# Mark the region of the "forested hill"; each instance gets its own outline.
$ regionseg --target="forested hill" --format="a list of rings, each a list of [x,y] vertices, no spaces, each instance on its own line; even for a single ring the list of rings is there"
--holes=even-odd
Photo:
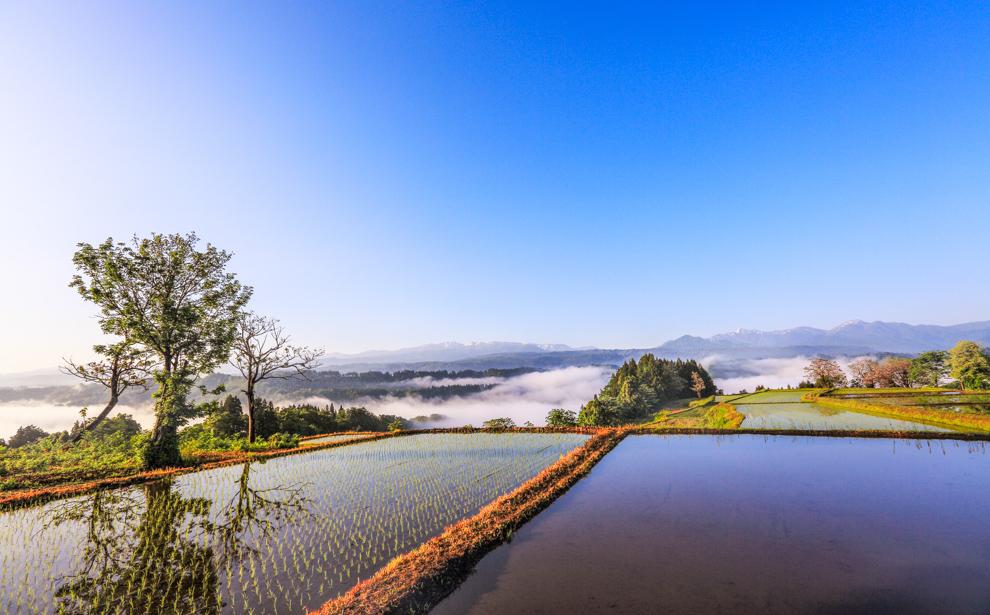
[[[697,361],[660,359],[648,352],[638,360],[629,360],[620,367],[601,391],[580,410],[579,423],[583,425],[617,425],[647,416],[657,411],[664,402],[693,397],[703,397],[715,394],[716,388],[709,373]]]

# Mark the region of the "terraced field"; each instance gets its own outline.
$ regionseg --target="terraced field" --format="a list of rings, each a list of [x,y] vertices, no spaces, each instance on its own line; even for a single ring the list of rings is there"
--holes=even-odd
[[[580,434],[437,434],[404,436],[190,474],[137,487],[107,491],[0,514],[0,613],[299,613],[316,607],[374,572],[393,557],[413,547],[539,472],[588,438]]]
[[[949,427],[916,421],[878,416],[800,400],[809,390],[767,391],[737,398],[731,402],[746,417],[741,426],[743,428],[768,429],[827,429],[860,430],[923,431],[953,431]]]

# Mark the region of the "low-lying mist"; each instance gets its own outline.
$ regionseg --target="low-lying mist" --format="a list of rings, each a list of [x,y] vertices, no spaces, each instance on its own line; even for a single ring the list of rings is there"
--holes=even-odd
[[[610,367],[587,366],[564,368],[509,377],[437,378],[425,376],[404,382],[416,389],[464,385],[484,385],[492,387],[477,393],[440,399],[427,399],[417,394],[393,395],[344,400],[321,396],[279,397],[276,404],[304,403],[364,406],[376,413],[398,415],[408,419],[420,416],[443,415],[443,420],[418,424],[422,426],[480,426],[486,419],[510,416],[519,426],[528,421],[541,426],[549,410],[558,407],[577,411],[606,384],[613,371]],[[795,386],[806,377],[803,371],[810,361],[810,357],[743,359],[712,355],[700,361],[712,374],[717,386],[728,393],[754,389],[759,385],[773,388]],[[80,398],[73,403],[65,399],[63,388],[51,389],[37,388],[38,399],[32,399],[20,388],[20,395],[0,403],[0,437],[10,437],[21,425],[34,424],[49,432],[68,429],[79,418]],[[146,428],[154,422],[150,398],[147,404],[130,402],[118,406],[114,413],[129,413]],[[91,415],[100,410],[103,404],[87,399]],[[844,369],[856,357],[842,357],[837,360]]]
[[[416,396],[363,399],[347,405],[363,405],[373,412],[392,414],[409,418],[439,414],[445,416],[444,420],[430,423],[430,426],[460,426],[468,424],[479,426],[487,419],[499,417],[511,417],[518,425],[528,421],[541,426],[549,410],[560,407],[576,411],[606,384],[612,372],[608,367],[569,367],[551,371],[530,373],[508,378],[462,379],[433,380],[432,386],[468,384],[493,384],[493,388],[472,395],[441,400],[425,400]],[[338,402],[324,397],[307,397],[305,402],[321,405]]]
[[[73,423],[81,419],[78,406],[56,405],[47,402],[29,403],[20,402],[15,404],[0,404],[0,438],[10,438],[21,426],[34,425],[48,432],[53,432],[67,430],[72,427]],[[154,422],[153,405],[149,402],[146,406],[132,406],[120,404],[114,410],[112,416],[119,414],[130,414],[145,428],[150,428]],[[103,409],[103,404],[89,406],[88,416],[92,417]]]
[[[741,359],[712,355],[701,360],[702,364],[712,375],[717,387],[728,394],[746,390],[751,392],[760,385],[770,388],[796,387],[800,382],[807,379],[803,370],[811,363],[812,357],[803,356],[783,358]],[[859,357],[837,357],[836,360],[843,369],[847,371],[848,364]]]

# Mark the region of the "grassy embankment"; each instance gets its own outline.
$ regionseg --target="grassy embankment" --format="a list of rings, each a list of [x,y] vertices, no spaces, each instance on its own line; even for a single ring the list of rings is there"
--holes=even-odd
[[[713,406],[707,410],[704,419],[706,427],[717,429],[738,429],[746,417],[738,411],[734,405],[724,402]]]
[[[846,395],[859,395],[894,396],[907,395],[908,391],[918,394],[935,391],[945,392],[939,389],[840,389],[818,393],[810,393],[801,399],[825,406],[879,416],[909,420],[941,426],[986,432],[990,431],[990,415],[942,410],[923,406],[913,406],[873,403],[869,402],[869,397],[857,398],[834,397],[835,394]]]
[[[655,415],[653,420],[634,427],[648,428],[665,431],[669,430],[702,428],[717,429],[738,429],[745,418],[732,404],[723,401],[716,403],[716,396],[710,396],[705,398],[694,400],[688,403],[687,407],[672,411],[662,410]]]
[[[126,437],[120,433],[101,438],[84,439],[77,443],[70,443],[49,437],[32,444],[17,448],[0,448],[0,494],[14,490],[33,489],[90,481],[131,476],[142,472],[141,455],[142,436]],[[249,445],[246,440],[214,439],[210,444],[228,446],[204,447],[198,441],[192,445],[181,445],[182,467],[199,468],[206,464],[230,460],[246,460],[258,455],[299,447],[300,443],[323,436],[307,436],[299,437],[281,435]],[[382,434],[381,432],[346,432],[356,438]]]

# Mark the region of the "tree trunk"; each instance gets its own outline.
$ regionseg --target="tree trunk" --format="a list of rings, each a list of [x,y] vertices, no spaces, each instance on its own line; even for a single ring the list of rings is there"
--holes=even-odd
[[[143,461],[145,469],[155,469],[181,466],[182,462],[179,450],[178,435],[178,416],[181,406],[184,402],[184,396],[173,374],[167,373],[160,381],[160,388],[156,394],[157,398],[155,406],[156,421],[149,441],[143,453]]]
[[[249,382],[247,389],[245,392],[247,399],[247,436],[249,443],[255,442],[256,435],[255,432],[255,413],[255,397],[253,385]]]
[[[116,405],[118,402],[118,397],[113,395],[101,413],[95,417],[92,421],[82,427],[70,440],[71,443],[75,443],[82,439],[83,435],[87,432],[92,430],[106,418]]]

